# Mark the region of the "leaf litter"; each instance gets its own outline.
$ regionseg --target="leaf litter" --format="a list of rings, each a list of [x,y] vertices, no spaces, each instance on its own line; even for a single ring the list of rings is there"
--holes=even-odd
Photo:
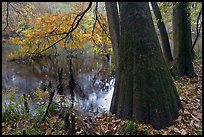
[[[144,124],[136,123],[137,126],[133,127],[138,131],[134,134],[141,135],[145,134],[154,135],[198,135],[202,134],[202,64],[203,63],[199,62],[194,63],[195,70],[198,76],[199,77],[190,78],[184,77],[179,80],[175,81],[176,86],[181,88],[180,98],[183,108],[179,113],[180,114],[177,120],[171,126],[164,129],[159,130],[155,130],[150,124]],[[113,114],[108,113],[104,113],[101,115],[95,116],[83,115],[82,117],[82,112],[75,110],[74,112],[76,121],[74,135],[127,135],[131,134],[123,130],[124,125],[130,121],[118,118]],[[40,126],[38,126],[41,130],[29,134],[53,135],[66,135],[70,133],[64,129],[64,120],[57,114],[53,115],[49,114],[46,122],[42,122]],[[2,122],[2,135],[8,135],[17,134],[18,131],[24,129],[24,133],[28,131],[28,127],[31,128],[37,128],[33,121],[33,118],[20,118],[20,119],[7,122]]]

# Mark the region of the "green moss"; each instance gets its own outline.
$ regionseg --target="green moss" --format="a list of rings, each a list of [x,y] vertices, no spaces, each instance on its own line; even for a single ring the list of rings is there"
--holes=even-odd
[[[122,131],[126,134],[133,135],[137,135],[138,131],[138,127],[136,123],[132,121],[129,121],[122,126]]]
[[[202,135],[202,129],[197,129],[196,132],[197,135]]]
[[[202,64],[202,58],[198,57],[197,56],[193,62],[194,65],[201,64]]]
[[[177,91],[179,96],[181,96],[182,88],[179,84],[176,84]]]
[[[42,135],[42,131],[43,133],[42,129],[38,128],[34,128],[28,127],[27,128],[19,129],[16,131],[16,135]]]

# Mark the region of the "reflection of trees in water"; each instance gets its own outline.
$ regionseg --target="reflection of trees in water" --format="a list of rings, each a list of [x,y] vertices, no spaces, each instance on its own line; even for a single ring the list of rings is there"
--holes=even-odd
[[[9,90],[10,88],[14,86],[14,81],[13,81],[15,78],[14,72],[13,74],[14,69],[6,69],[8,68],[3,65],[2,68],[2,90],[5,91]],[[3,71],[6,70],[8,71]]]
[[[73,65],[75,77],[77,84],[80,88],[85,94],[85,95],[88,95],[94,92],[98,92],[102,90],[101,89],[105,87],[106,82],[108,82],[109,74],[110,69],[108,69],[108,62],[106,62],[98,60],[90,59],[89,63],[85,64],[84,64],[83,60],[79,60],[81,61],[74,64]],[[85,96],[87,97],[89,96]]]
[[[51,57],[53,58],[44,58],[37,60],[30,64],[20,64],[12,63],[12,65],[4,66],[5,73],[2,78],[3,82],[4,83],[2,87],[14,86],[14,85],[18,87],[19,91],[24,92],[28,92],[40,86],[43,90],[43,84],[47,84],[51,79],[53,86],[53,88],[57,89],[58,80],[58,76],[57,71],[59,67],[64,69],[62,77],[64,92],[65,95],[70,95],[69,89],[70,73],[69,62],[69,58],[63,57],[55,57],[57,58]],[[72,58],[72,63],[73,77],[75,81],[75,87],[74,92],[75,96],[83,100],[88,99],[94,93],[96,93],[96,97],[101,96],[109,91],[108,87],[109,87],[107,83],[109,83],[111,79],[110,71],[109,67],[110,67],[108,62],[97,59],[85,55],[78,58]],[[11,80],[14,75],[16,79],[12,82]],[[92,102],[90,106],[94,107],[94,102]],[[11,67],[8,69],[5,67]],[[22,92],[18,94],[23,94]],[[10,83],[7,82],[10,81]],[[13,68],[13,73],[12,71]]]
[[[3,91],[7,91],[11,88],[13,87],[17,87],[18,90],[16,91],[23,92],[28,92],[32,90],[36,85],[35,83],[36,79],[31,79],[28,72],[28,75],[24,75],[17,70],[21,69],[22,72],[27,72],[27,71],[29,72],[28,68],[22,67],[18,67],[15,69],[11,67],[14,65],[10,65],[6,66],[6,65],[4,66],[3,64],[2,70],[3,68],[2,79],[2,89]]]

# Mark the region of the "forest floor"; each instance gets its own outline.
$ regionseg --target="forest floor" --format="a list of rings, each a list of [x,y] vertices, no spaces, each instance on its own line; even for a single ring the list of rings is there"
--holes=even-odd
[[[133,134],[138,135],[142,135],[146,134],[151,135],[202,135],[202,59],[194,61],[194,65],[196,73],[199,77],[191,78],[183,77],[182,79],[175,81],[180,98],[182,103],[183,110],[179,111],[180,115],[173,125],[164,129],[158,130],[154,130],[151,125],[147,124],[143,124],[135,123],[131,121],[125,120],[120,119],[111,114],[105,113],[103,115],[90,117],[91,116],[80,117],[80,113],[77,113],[77,111],[70,112],[70,115],[75,117],[74,121],[69,124],[66,124],[67,130],[66,130],[63,118],[60,118],[59,113],[56,113],[52,115],[50,114],[46,122],[42,122],[40,125],[36,126],[36,122],[35,124],[32,117],[28,118],[21,118],[17,120],[13,120],[8,122],[2,122],[2,134],[6,135],[11,134],[30,134],[53,135],[67,135],[65,134],[84,135],[128,135]]]

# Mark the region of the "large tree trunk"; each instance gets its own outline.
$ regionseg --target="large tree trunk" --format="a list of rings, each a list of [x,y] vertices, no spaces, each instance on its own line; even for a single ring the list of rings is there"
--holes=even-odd
[[[197,75],[195,74],[192,62],[193,61],[192,42],[191,29],[191,25],[189,17],[190,12],[187,8],[188,3],[186,2],[176,2],[175,4],[174,2],[173,15],[173,30],[174,48],[174,61],[175,59],[174,68],[174,75],[178,77],[181,77],[185,75],[191,77],[193,77]]]
[[[116,77],[117,85],[116,83],[111,105],[110,112],[115,113],[119,117],[136,121],[144,123],[148,123],[152,124],[155,129],[159,129],[164,128],[172,123],[178,116],[181,105],[177,91],[172,79],[169,71],[165,63],[159,43],[155,28],[154,27],[148,3],[146,2],[119,2],[120,9],[121,25],[121,33],[119,49],[119,66],[118,77]]]
[[[166,28],[162,18],[162,16],[160,12],[159,8],[156,2],[151,2],[152,7],[157,21],[157,25],[160,33],[162,44],[161,48],[162,47],[163,54],[167,64],[169,67],[169,68],[171,67],[171,63],[173,60],[173,59],[170,46],[169,40]]]
[[[106,12],[107,12],[107,16],[109,27],[109,28],[111,39],[114,55],[115,61],[115,65],[117,71],[119,59],[118,54],[119,39],[120,37],[120,25],[118,11],[117,6],[117,2],[105,2]]]

